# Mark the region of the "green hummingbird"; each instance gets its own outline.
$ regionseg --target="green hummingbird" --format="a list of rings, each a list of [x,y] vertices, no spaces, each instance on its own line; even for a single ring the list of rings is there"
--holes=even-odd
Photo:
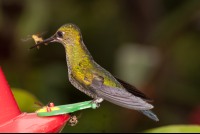
[[[57,42],[61,43],[64,47],[66,52],[66,59],[68,67],[68,74],[69,80],[73,86],[86,94],[95,99],[93,99],[92,103],[96,103],[99,108],[100,104],[104,99],[110,102],[115,104],[126,108],[131,109],[137,110],[155,121],[159,120],[155,114],[150,110],[154,107],[151,104],[147,103],[153,101],[148,96],[137,89],[133,86],[122,80],[114,76],[94,61],[94,60],[84,43],[80,29],[74,24],[69,23],[60,27],[54,35],[47,39],[31,47],[30,49],[34,48],[42,44],[53,42]]]

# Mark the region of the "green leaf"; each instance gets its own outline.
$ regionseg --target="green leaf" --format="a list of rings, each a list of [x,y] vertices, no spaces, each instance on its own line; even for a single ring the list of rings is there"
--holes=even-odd
[[[22,112],[34,112],[38,109],[31,107],[34,106],[38,106],[32,103],[34,102],[40,102],[38,103],[42,104],[34,95],[27,91],[22,89],[16,88],[11,88],[13,94],[16,100],[21,111]]]
[[[148,133],[199,133],[200,131],[200,126],[198,125],[168,125],[170,126],[166,126],[153,129],[145,131],[143,132]]]

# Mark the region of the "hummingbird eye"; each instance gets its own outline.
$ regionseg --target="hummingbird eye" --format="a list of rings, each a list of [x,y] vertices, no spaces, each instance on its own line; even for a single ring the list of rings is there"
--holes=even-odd
[[[60,31],[59,32],[58,30],[57,35],[59,38],[63,38],[63,35],[64,33]]]

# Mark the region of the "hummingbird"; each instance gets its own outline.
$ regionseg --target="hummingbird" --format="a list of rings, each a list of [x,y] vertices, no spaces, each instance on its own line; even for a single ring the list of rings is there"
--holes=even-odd
[[[153,100],[145,94],[132,85],[120,79],[113,75],[105,69],[95,62],[92,56],[84,44],[82,36],[81,31],[77,25],[71,23],[67,23],[60,27],[54,35],[47,39],[31,47],[29,50],[43,44],[53,42],[59,42],[64,46],[66,54],[66,58],[68,69],[68,74],[69,80],[73,86],[83,92],[89,96],[93,98],[92,103],[96,103],[98,108],[103,100],[106,100],[110,102],[125,108],[136,110],[142,113],[148,117],[155,121],[159,121],[158,117],[149,109],[153,109],[153,105],[152,105],[147,102],[152,102]]]

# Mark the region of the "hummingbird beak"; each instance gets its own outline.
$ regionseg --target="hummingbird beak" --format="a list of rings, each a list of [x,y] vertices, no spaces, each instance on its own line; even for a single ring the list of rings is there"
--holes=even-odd
[[[55,39],[51,37],[35,45],[30,48],[29,49],[29,50],[34,48],[45,43],[49,43],[54,41]]]

